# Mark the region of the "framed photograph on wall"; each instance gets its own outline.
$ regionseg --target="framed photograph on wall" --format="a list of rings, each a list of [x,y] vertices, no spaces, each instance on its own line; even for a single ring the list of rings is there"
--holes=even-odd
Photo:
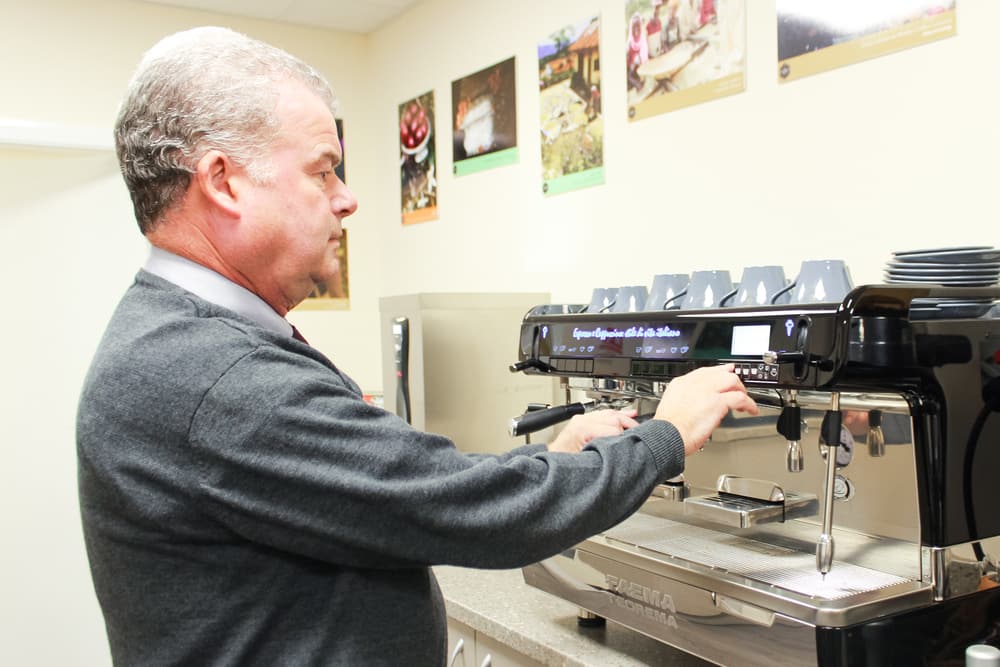
[[[349,279],[348,256],[348,230],[344,228],[336,253],[339,264],[338,272],[332,279],[324,283],[319,284],[310,296],[296,307],[301,310],[344,310],[349,309]],[[336,119],[336,125],[338,133],[342,157],[341,163],[334,169],[337,176],[346,184],[346,158],[343,119]]]
[[[604,183],[603,150],[603,120],[601,112],[600,23],[599,16],[561,27],[536,46],[538,57],[542,177],[542,190],[545,195],[553,195]]]
[[[517,163],[519,159],[517,143],[515,57],[506,60],[452,82],[453,173],[458,176]]]
[[[628,120],[635,121],[742,92],[745,88],[745,36],[746,31],[745,0],[625,0],[626,28],[626,63]]]
[[[434,92],[430,91],[399,105],[400,176],[401,188],[401,223],[407,225],[438,219],[434,117]]]
[[[795,0],[778,0],[776,4],[778,36],[778,80],[783,83],[956,35],[956,0],[899,0],[887,3],[864,0],[840,0],[830,3]]]
[[[348,254],[348,229],[342,229],[343,234],[340,240],[340,245],[337,251],[337,257],[339,261],[339,269],[336,275],[330,280],[324,283],[320,283],[310,296],[296,308],[300,310],[344,310],[349,309],[349,277]]]

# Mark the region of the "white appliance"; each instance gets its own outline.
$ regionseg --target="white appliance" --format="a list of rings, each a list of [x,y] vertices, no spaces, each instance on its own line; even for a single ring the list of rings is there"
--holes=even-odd
[[[500,453],[525,443],[524,438],[512,439],[507,431],[511,417],[523,413],[530,404],[554,403],[558,381],[538,383],[538,379],[509,371],[511,364],[517,361],[518,349],[512,342],[518,339],[522,319],[531,308],[550,299],[548,293],[420,293],[380,298],[384,408],[405,418],[418,429],[448,436],[462,451]],[[531,436],[533,442],[545,442],[552,433],[540,432]]]

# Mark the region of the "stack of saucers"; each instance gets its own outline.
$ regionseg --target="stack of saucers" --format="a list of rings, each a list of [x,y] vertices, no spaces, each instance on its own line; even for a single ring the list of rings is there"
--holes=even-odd
[[[885,272],[887,283],[925,283],[949,286],[993,286],[1000,280],[1000,249],[987,246],[961,247],[893,252],[893,259],[887,265]]]
[[[985,287],[997,285],[1000,280],[1000,249],[988,246],[969,246],[893,252],[892,260],[886,265],[885,274],[887,283],[927,284],[954,287]],[[992,308],[993,299],[988,297],[913,299],[911,306],[911,315],[922,317],[979,317]]]

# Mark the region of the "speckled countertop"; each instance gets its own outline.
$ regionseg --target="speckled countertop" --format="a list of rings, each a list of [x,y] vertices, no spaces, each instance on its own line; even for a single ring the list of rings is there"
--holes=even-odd
[[[601,628],[580,628],[576,621],[577,607],[571,603],[524,584],[521,570],[480,570],[451,567],[435,567],[434,571],[443,592],[449,617],[543,664],[570,667],[633,667],[637,665],[661,665],[671,667],[705,667],[711,664],[611,621]]]

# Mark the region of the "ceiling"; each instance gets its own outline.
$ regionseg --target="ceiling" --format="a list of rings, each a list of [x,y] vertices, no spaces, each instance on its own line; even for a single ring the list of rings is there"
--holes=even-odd
[[[143,0],[152,3],[232,15],[312,26],[365,34],[372,32],[402,13],[420,0]]]

